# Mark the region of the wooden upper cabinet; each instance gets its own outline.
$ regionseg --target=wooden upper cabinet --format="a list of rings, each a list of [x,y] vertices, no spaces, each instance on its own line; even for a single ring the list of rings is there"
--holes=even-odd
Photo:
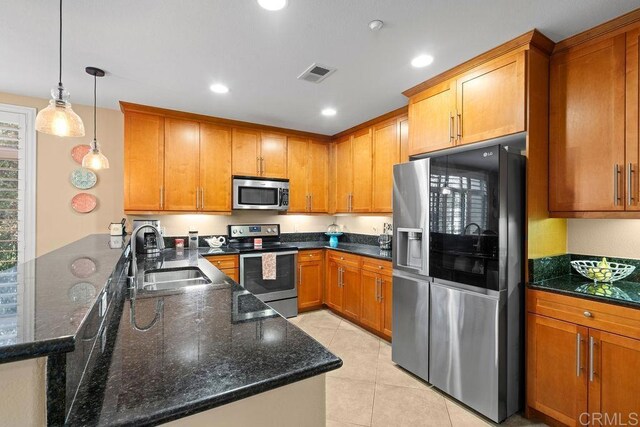
[[[588,408],[590,413],[607,414],[618,417],[615,421],[615,425],[630,425],[637,422],[640,409],[640,383],[638,379],[640,375],[640,340],[633,339],[598,330],[590,329],[589,334],[590,344],[593,340],[593,380],[589,382],[588,394],[589,398]]]
[[[125,143],[124,168],[124,210],[129,211],[157,211],[162,209],[163,195],[162,197],[164,174],[164,120],[162,116],[132,112],[125,114],[124,139]]]
[[[434,151],[450,147],[454,144],[454,118],[456,107],[456,88],[455,81],[445,81],[411,98],[409,102],[409,128],[408,155],[414,155]]]
[[[199,123],[195,122],[170,118],[165,118],[165,195],[165,202],[164,209],[172,211],[194,211],[198,209],[199,175]]]
[[[529,313],[527,320],[527,405],[550,416],[569,426],[579,426],[579,415],[587,411],[588,353],[588,329],[571,323]]]
[[[639,71],[640,67],[640,29],[636,29],[627,33],[626,38],[626,134],[626,158],[625,171],[627,180],[626,184],[625,199],[626,210],[635,211],[640,210],[640,83],[640,75]]]
[[[260,167],[260,132],[250,129],[238,128],[234,128],[232,134],[232,174],[243,176],[258,176]]]
[[[260,166],[259,170],[260,176],[272,178],[287,178],[287,137],[284,135],[268,133],[262,133],[261,138]]]
[[[226,212],[231,211],[231,128],[205,123],[200,123],[200,193],[199,210],[210,212]]]
[[[409,121],[408,117],[404,117],[399,119],[398,126],[399,126],[400,148],[400,156],[399,163],[404,163],[409,161]]]
[[[526,130],[525,119],[526,86],[525,73],[525,52],[521,51],[491,61],[468,72],[457,78],[456,83],[456,134],[458,143],[463,144],[475,142],[520,132]]]
[[[399,128],[398,123],[395,119],[373,127],[373,168],[372,191],[372,211],[383,213],[392,211],[393,173],[393,165],[399,163],[400,154],[399,133]]]
[[[318,141],[310,140],[308,147],[308,167],[307,186],[310,197],[309,208],[310,212],[323,213],[329,210],[328,188],[329,174],[329,147],[327,143]],[[289,173],[291,177],[291,171],[289,168]]]
[[[372,208],[372,190],[373,158],[372,131],[370,127],[364,131],[358,132],[354,135],[352,142],[352,165],[353,171],[351,205],[351,212],[371,212]]]
[[[308,194],[307,190],[308,162],[309,158],[308,153],[309,140],[300,138],[289,137],[288,142],[288,153],[287,157],[289,174],[289,213],[295,213],[306,212],[308,209]]]
[[[550,211],[613,211],[624,210],[625,124],[625,34],[576,46],[551,57],[550,79]]]
[[[344,213],[349,211],[351,204],[351,196],[353,189],[353,169],[352,146],[352,138],[348,136],[336,142],[335,149],[336,185],[336,212]]]

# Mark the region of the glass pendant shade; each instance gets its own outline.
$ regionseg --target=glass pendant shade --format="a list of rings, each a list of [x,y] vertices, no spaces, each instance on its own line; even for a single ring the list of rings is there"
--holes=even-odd
[[[51,90],[52,97],[47,107],[39,111],[36,117],[35,125],[37,131],[48,134],[64,137],[80,137],[85,135],[84,125],[81,119],[73,110],[69,98],[69,93],[61,86]]]
[[[99,148],[96,140],[94,140],[92,144],[92,148],[83,158],[82,163],[82,167],[94,170],[107,169],[109,168],[109,162],[106,156],[102,154]]]

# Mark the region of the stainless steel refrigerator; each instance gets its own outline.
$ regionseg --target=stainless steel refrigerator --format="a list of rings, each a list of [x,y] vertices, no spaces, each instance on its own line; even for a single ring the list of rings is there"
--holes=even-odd
[[[445,151],[431,157],[394,166],[393,213],[395,243],[393,250],[393,324],[392,359],[396,363],[494,421],[500,422],[520,409],[523,395],[523,313],[525,162],[523,156],[505,146],[497,145],[478,149]]]

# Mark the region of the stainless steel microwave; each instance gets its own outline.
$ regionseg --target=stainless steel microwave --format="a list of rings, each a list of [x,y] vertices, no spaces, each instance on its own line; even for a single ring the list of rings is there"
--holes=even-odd
[[[279,179],[233,176],[233,209],[258,210],[273,210],[284,211],[288,210],[289,204],[289,179]]]

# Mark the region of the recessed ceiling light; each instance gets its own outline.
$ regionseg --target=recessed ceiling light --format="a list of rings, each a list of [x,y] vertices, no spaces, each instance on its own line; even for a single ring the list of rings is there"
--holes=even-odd
[[[226,86],[222,84],[213,84],[210,86],[210,90],[215,93],[222,94],[228,93],[229,92],[229,88]]]
[[[321,111],[321,113],[322,115],[327,116],[334,116],[338,113],[337,112],[335,109],[331,108],[326,108]]]
[[[382,20],[372,20],[368,25],[370,30],[372,31],[376,31],[381,30],[384,24]]]
[[[263,8],[270,11],[277,11],[282,9],[286,7],[287,5],[287,0],[258,0],[258,4]]]
[[[434,59],[432,56],[428,55],[420,55],[412,59],[411,64],[413,67],[418,68],[426,67],[432,63]]]

